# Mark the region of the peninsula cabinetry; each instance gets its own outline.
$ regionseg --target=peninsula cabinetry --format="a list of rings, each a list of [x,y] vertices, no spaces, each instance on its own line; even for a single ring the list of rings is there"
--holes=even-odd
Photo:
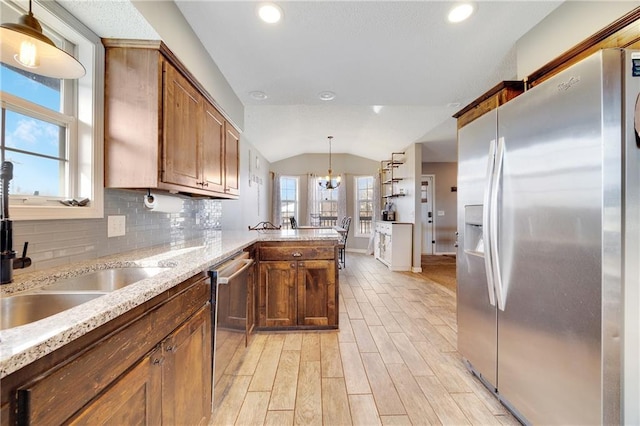
[[[154,188],[222,198],[238,198],[239,151],[239,133],[215,106],[213,100],[163,43],[125,40],[102,40],[106,47],[105,102],[105,186],[116,188]]]
[[[162,424],[207,424],[211,410],[211,326],[210,281],[202,273],[110,321],[87,334],[2,379],[2,397],[3,413],[1,424]]]
[[[336,263],[336,241],[296,241],[294,242],[260,242],[259,258],[258,326],[264,328],[338,328],[338,281]]]

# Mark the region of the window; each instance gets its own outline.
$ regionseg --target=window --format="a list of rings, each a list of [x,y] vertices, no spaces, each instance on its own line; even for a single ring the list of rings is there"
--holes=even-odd
[[[282,229],[291,229],[291,219],[292,217],[298,220],[298,178],[289,176],[281,176],[280,181],[281,205],[281,211]]]
[[[98,37],[84,26],[55,2],[33,3],[33,13],[41,24],[44,32],[59,47],[78,58],[87,70],[86,75],[79,80],[62,80],[39,76],[0,63],[0,160],[14,162],[14,175],[10,185],[10,216],[17,220],[88,218],[103,216],[103,167],[102,122],[104,51]],[[16,22],[25,11],[9,0],[0,0],[0,9],[4,22]],[[89,205],[81,208],[64,206],[60,200],[90,198]]]
[[[338,206],[338,190],[336,189],[329,190],[321,188],[316,181],[317,199],[317,206],[316,213],[318,217],[319,226],[337,226]]]
[[[373,204],[374,181],[373,176],[359,176],[355,178],[356,197],[355,204],[355,236],[367,236],[371,234],[373,211]]]

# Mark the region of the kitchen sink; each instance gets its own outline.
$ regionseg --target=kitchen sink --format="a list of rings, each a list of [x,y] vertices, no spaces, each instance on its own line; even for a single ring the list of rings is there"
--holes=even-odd
[[[117,290],[139,281],[153,276],[170,268],[154,267],[123,267],[98,270],[81,275],[58,280],[54,283],[42,288],[42,291],[90,291],[109,292]]]
[[[0,298],[0,329],[2,330],[27,324],[50,316],[74,307],[104,295],[104,293],[37,293],[21,294]]]

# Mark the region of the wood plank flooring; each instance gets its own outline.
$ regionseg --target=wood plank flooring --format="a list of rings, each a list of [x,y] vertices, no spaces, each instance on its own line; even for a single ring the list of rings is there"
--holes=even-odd
[[[288,333],[257,333],[246,350],[237,337],[223,337],[236,345],[235,352],[226,354],[224,375],[219,377],[211,425],[425,425],[432,424],[457,425],[518,424],[514,417],[466,370],[456,349],[456,306],[455,293],[440,285],[429,281],[419,274],[393,273],[371,256],[347,253],[347,268],[340,270],[340,331]]]

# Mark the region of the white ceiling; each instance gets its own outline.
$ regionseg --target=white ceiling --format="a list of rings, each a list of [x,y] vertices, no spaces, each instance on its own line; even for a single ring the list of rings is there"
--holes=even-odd
[[[453,1],[279,1],[285,18],[276,25],[265,24],[257,18],[255,1],[177,1],[177,5],[246,108],[244,137],[271,162],[304,153],[326,153],[328,149],[327,135],[333,135],[332,151],[381,160],[413,143],[424,142],[423,161],[456,161],[456,125],[451,115],[500,81],[516,78],[516,41],[559,5],[561,1],[479,1],[476,13],[467,21],[456,25],[446,23],[446,15]],[[116,1],[118,11],[79,18],[102,37],[140,37],[137,33],[145,30],[138,12],[124,0]],[[112,2],[91,0],[60,0],[61,4],[76,16],[90,4],[98,5]],[[327,90],[337,93],[334,101],[321,101],[317,94]],[[253,91],[262,91],[269,97],[257,102],[248,95]],[[132,10],[139,15],[132,20],[118,15]],[[377,114],[372,110],[375,104],[383,107]]]

